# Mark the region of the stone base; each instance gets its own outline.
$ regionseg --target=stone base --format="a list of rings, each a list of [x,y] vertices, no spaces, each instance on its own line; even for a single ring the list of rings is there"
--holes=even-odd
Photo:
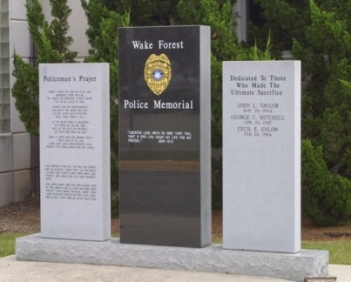
[[[17,260],[65,263],[75,263],[137,267],[213,272],[229,273],[239,275],[262,276],[298,281],[303,281],[305,277],[327,276],[329,255],[327,251],[303,250],[296,254],[274,253],[225,250],[221,245],[214,245],[203,248],[190,248],[159,246],[143,245],[121,244],[118,239],[113,239],[103,242],[67,240],[41,238],[40,233],[16,239],[16,252]]]

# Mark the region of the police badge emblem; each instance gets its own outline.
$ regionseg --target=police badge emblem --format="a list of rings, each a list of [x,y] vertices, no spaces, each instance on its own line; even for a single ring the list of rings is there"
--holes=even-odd
[[[146,83],[153,93],[157,95],[161,95],[168,86],[170,82],[172,76],[172,72],[171,65],[169,58],[164,54],[159,55],[151,54],[147,60],[145,64],[144,71],[144,78]]]

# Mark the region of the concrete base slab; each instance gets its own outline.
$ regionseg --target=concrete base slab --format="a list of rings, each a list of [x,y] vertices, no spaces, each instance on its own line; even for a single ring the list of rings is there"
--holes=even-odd
[[[305,277],[328,276],[328,262],[329,256],[328,251],[303,250],[295,254],[290,254],[226,250],[220,245],[214,245],[203,248],[190,248],[159,246],[141,245],[121,244],[118,239],[113,239],[103,242],[67,240],[41,238],[40,233],[16,239],[16,252],[17,260],[68,263],[74,263],[139,267],[179,270],[187,270],[209,272],[229,273],[239,275],[247,275],[279,278],[296,281],[303,281]]]

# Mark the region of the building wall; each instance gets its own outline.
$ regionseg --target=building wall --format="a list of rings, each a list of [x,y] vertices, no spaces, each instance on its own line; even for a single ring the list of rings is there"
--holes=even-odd
[[[2,85],[2,91],[10,91],[7,93],[2,92],[2,100],[8,100],[9,103],[7,111],[7,105],[2,104],[2,111],[10,118],[3,121],[8,122],[8,126],[3,126],[0,135],[0,206],[8,204],[10,202],[16,202],[27,198],[31,196],[33,191],[33,181],[35,178],[35,173],[38,173],[38,165],[33,162],[32,145],[32,137],[26,132],[22,122],[20,121],[19,116],[14,104],[14,100],[10,92],[14,82],[14,78],[11,74],[13,70],[12,57],[14,51],[29,62],[31,54],[31,44],[25,12],[25,0],[10,1],[8,0],[0,0],[2,11],[8,10],[7,18],[2,17],[2,25],[8,25],[8,36],[0,38],[3,44],[8,43],[6,52],[8,71],[8,88]]]
[[[15,100],[10,93],[6,94],[0,92],[0,207],[12,202],[18,202],[39,193],[39,145],[38,138],[27,133],[23,124],[20,120],[18,112],[15,106]],[[13,70],[12,56],[14,51],[22,57],[26,62],[30,63],[33,55],[33,47],[28,29],[28,23],[26,19],[26,10],[25,6],[26,0],[0,0],[1,11],[7,9],[8,13],[1,14],[0,55],[0,59],[2,58],[0,69],[1,73],[1,83],[4,78],[8,78],[8,92],[12,87],[16,79],[11,74]],[[74,0],[69,0],[68,3],[72,10],[69,22],[71,27],[69,33],[74,39],[74,43],[71,49],[78,52],[78,59],[81,60],[88,54],[89,45],[85,35],[87,25],[84,12],[80,5],[80,1]],[[48,0],[41,0],[42,6],[47,20],[50,21],[51,8]],[[4,89],[4,82],[0,84],[1,91]],[[5,118],[8,123],[5,127],[4,123]],[[7,30],[4,29],[5,26],[9,26]],[[8,70],[4,69],[7,65]],[[5,100],[6,105],[3,104]],[[4,108],[6,112],[4,115]]]

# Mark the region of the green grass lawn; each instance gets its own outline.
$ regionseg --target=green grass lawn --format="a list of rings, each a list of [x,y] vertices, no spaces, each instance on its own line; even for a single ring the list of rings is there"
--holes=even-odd
[[[342,264],[351,265],[351,241],[348,242],[344,241],[339,241],[319,242],[307,241],[303,241],[302,244],[302,249],[321,250],[325,250],[329,251],[329,263],[332,264]],[[211,241],[215,244],[221,244],[223,239],[217,236],[213,236]]]
[[[302,244],[302,248],[305,249],[326,250],[330,251],[329,252],[329,263],[332,264],[344,264],[351,265],[351,242],[341,241],[318,242],[305,241]]]
[[[17,237],[21,237],[27,234],[15,233],[17,234],[0,234],[0,257],[8,256],[9,255],[13,255],[15,252],[15,240]]]
[[[329,261],[332,264],[346,264],[351,265],[351,242],[341,241],[318,242],[304,241],[302,244],[302,248],[305,249],[324,250],[328,250],[330,258]],[[15,233],[17,234],[0,234],[0,257],[11,255],[15,254],[15,238],[24,236],[27,234],[21,234]],[[219,244],[222,242],[221,238],[213,237],[213,243]],[[118,234],[113,234],[114,237],[120,235]]]

